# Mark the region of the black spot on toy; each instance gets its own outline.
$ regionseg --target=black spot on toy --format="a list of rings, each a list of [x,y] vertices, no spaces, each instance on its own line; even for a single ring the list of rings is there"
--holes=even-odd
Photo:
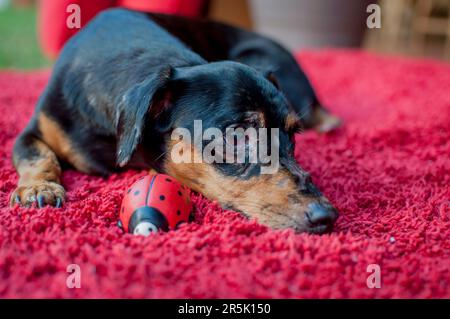
[[[193,208],[190,198],[187,192],[180,194],[179,189],[183,186],[177,181],[164,174],[159,174],[155,175],[148,175],[134,183],[123,198],[119,223],[119,227],[130,233],[147,236],[153,232],[161,231],[166,231],[177,228],[179,224],[190,221]]]

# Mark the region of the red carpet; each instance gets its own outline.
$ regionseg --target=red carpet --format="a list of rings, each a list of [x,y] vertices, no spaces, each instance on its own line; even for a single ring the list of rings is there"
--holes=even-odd
[[[176,231],[145,238],[124,235],[115,225],[124,188],[146,172],[129,172],[104,179],[69,171],[64,173],[63,181],[68,191],[68,202],[64,209],[10,209],[5,205],[17,179],[9,158],[14,138],[27,123],[36,100],[48,78],[48,72],[0,72],[0,164],[0,297],[69,297],[230,298],[240,297],[275,298],[355,298],[450,297],[450,66],[438,62],[380,57],[358,52],[324,51],[301,54],[301,62],[310,75],[324,104],[345,120],[345,127],[325,136],[310,131],[297,138],[297,158],[342,214],[332,235],[319,236],[271,230],[227,211],[197,195],[192,195],[197,208],[195,222]],[[73,262],[81,266],[81,289],[66,288],[66,267]],[[381,289],[369,289],[366,284],[368,264],[379,264],[381,271]]]

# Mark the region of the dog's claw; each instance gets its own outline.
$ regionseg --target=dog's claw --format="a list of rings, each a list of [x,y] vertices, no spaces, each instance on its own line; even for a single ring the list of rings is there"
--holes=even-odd
[[[57,208],[61,208],[62,204],[62,201],[60,197],[57,197],[55,207]]]
[[[18,204],[23,207],[32,207],[41,208],[45,207],[49,205],[52,206],[61,207],[64,201],[64,197],[65,193],[63,187],[57,183],[51,182],[42,181],[36,183],[19,186],[15,189],[11,198],[10,203],[11,206]]]
[[[36,196],[37,195],[32,195],[28,197],[25,204],[26,207],[31,207],[33,204],[34,203],[37,201]]]
[[[38,195],[37,198],[38,207],[41,208],[45,206],[46,205],[44,200],[45,200],[44,196],[42,195]]]

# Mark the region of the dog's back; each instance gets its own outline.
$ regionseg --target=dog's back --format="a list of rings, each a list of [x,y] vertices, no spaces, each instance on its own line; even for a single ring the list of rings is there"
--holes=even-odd
[[[92,112],[103,112],[102,116],[109,117],[114,116],[109,107],[99,108],[98,104],[106,106],[119,103],[116,99],[121,97],[128,89],[143,81],[156,72],[164,65],[175,67],[191,66],[206,63],[201,57],[189,49],[180,41],[149,19],[145,14],[122,9],[111,9],[101,13],[80,32],[68,41],[55,65],[52,77],[46,94],[52,95],[57,94],[62,95],[67,107],[86,112],[85,116],[92,121]],[[44,96],[42,107],[52,107],[51,101],[46,101]],[[99,125],[104,126],[100,119]],[[114,118],[107,118],[108,122]],[[107,130],[113,128],[103,127]],[[94,103],[95,107],[91,108]]]

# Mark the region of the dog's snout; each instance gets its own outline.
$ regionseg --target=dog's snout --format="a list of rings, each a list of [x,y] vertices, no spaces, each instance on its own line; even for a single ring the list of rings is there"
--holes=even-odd
[[[337,214],[336,210],[332,207],[326,206],[322,204],[316,203],[312,203],[308,205],[308,211],[306,212],[306,216],[312,230],[316,230],[321,233],[326,232],[331,230],[337,218]]]

